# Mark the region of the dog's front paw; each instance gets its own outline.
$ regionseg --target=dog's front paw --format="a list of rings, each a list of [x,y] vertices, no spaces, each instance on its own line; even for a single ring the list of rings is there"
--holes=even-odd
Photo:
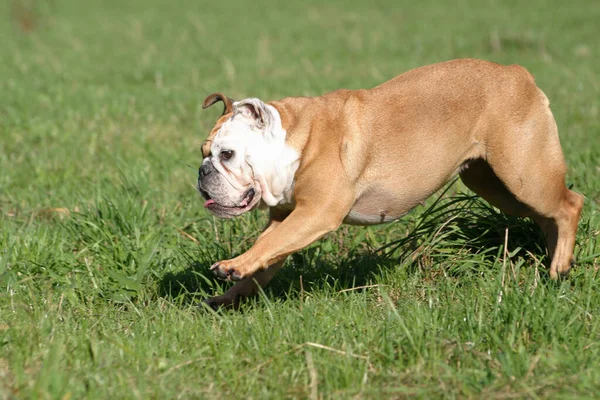
[[[232,259],[228,261],[221,261],[216,263],[211,266],[211,270],[220,279],[236,281],[242,280],[245,276],[240,268],[235,266]]]

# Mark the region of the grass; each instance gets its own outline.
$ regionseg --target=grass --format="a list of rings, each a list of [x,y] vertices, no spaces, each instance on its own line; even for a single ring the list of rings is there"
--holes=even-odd
[[[419,398],[593,397],[600,389],[600,200],[599,35],[600,2],[516,1],[400,2],[392,1],[214,2],[15,0],[0,5],[0,362],[0,398]],[[579,264],[565,281],[549,282],[544,265],[544,245],[538,229],[530,221],[506,217],[456,183],[397,223],[371,228],[344,227],[293,257],[267,290],[237,312],[212,312],[195,307],[200,299],[229,287],[206,272],[212,263],[247,250],[267,219],[260,212],[231,221],[218,221],[205,212],[194,188],[201,144],[220,110],[201,111],[202,99],[217,90],[237,99],[252,96],[273,99],[294,95],[316,95],[338,88],[371,87],[415,66],[460,57],[475,57],[527,66],[552,102],[569,168],[568,182],[587,198],[575,249]]]

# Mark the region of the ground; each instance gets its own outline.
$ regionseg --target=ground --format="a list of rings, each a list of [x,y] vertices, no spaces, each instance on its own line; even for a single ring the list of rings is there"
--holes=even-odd
[[[600,389],[600,102],[599,1],[432,1],[354,0],[266,2],[223,1],[133,1],[15,0],[0,5],[0,386],[0,398],[286,398],[593,397]],[[538,228],[529,221],[506,217],[456,183],[398,222],[373,228],[345,227],[291,258],[270,287],[238,312],[211,312],[195,306],[204,297],[225,291],[230,284],[214,280],[208,269],[213,262],[239,254],[249,247],[267,219],[262,211],[231,221],[216,220],[205,211],[194,185],[201,159],[200,145],[221,111],[217,107],[203,111],[200,104],[206,95],[219,90],[236,99],[253,96],[267,100],[300,95],[317,95],[334,89],[372,87],[413,67],[460,57],[475,57],[528,67],[552,103],[569,169],[567,183],[587,197],[576,244],[577,265],[566,280],[551,282],[544,266],[544,244]]]

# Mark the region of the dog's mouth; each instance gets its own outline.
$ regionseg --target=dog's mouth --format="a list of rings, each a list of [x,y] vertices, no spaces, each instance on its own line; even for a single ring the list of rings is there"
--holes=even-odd
[[[200,190],[201,193],[206,200],[204,204],[204,207],[211,211],[216,212],[223,211],[227,213],[239,214],[248,210],[254,205],[253,200],[255,199],[256,193],[255,188],[250,188],[246,193],[243,198],[241,202],[235,206],[228,206],[222,205],[218,203],[213,199],[210,196],[205,190],[201,189]]]

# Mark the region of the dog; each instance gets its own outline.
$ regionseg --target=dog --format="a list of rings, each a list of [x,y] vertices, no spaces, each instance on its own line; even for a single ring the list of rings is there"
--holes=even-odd
[[[220,93],[213,93],[203,102],[203,109],[223,101],[224,111],[202,146],[203,160],[199,169],[197,188],[205,199],[204,207],[218,217],[232,218],[262,206],[269,209],[269,224],[248,251],[233,259],[216,262],[210,269],[221,279],[239,281],[223,295],[210,298],[205,302],[212,307],[238,305],[241,299],[255,294],[270,281],[289,255],[307,246],[343,224],[370,225],[394,221],[422,202],[458,174],[467,187],[507,214],[532,218],[541,228],[547,240],[550,278],[555,279],[568,273],[572,264],[576,233],[584,198],[565,186],[566,167],[555,122],[547,98],[526,69],[517,65],[505,66],[477,59],[459,59],[416,68],[371,89],[351,90],[340,89],[318,97],[292,97],[266,103],[256,98],[235,101]]]

